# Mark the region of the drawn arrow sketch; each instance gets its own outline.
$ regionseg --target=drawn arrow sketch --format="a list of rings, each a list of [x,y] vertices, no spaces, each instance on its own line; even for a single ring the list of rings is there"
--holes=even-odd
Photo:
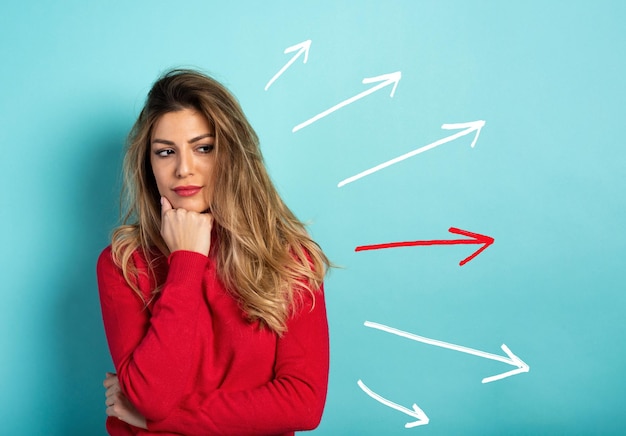
[[[477,256],[495,241],[492,237],[491,237],[452,227],[448,229],[450,233],[457,234],[470,237],[471,239],[439,240],[408,241],[404,242],[396,242],[358,246],[355,249],[356,252],[370,250],[414,246],[439,245],[477,244],[482,244],[484,245],[459,263],[461,267]]]
[[[380,164],[341,181],[337,186],[342,187],[359,179],[406,159],[437,147],[438,146],[454,140],[461,137],[469,134],[475,131],[476,133],[471,145],[472,149],[475,146],[482,128],[485,124],[485,120],[478,120],[472,122],[448,124],[443,124],[441,128],[446,130],[465,129],[454,134],[412,151]]]
[[[470,348],[441,341],[420,336],[393,328],[388,326],[368,321],[363,324],[367,327],[378,329],[393,334],[426,344],[474,355],[480,357],[505,363],[517,367],[516,369],[493,376],[484,378],[481,383],[488,383],[525,372],[529,372],[530,367],[517,356],[513,354],[509,348],[503,343],[501,347],[508,357],[493,354]]]
[[[405,424],[405,428],[411,428],[429,424],[429,419],[425,413],[415,404],[412,405],[413,410],[404,407],[384,398],[371,390],[360,380],[358,380],[357,385],[368,395],[377,401],[389,407],[399,411],[416,419],[416,421],[407,423]]]
[[[389,97],[393,97],[398,84],[401,78],[401,72],[398,71],[393,73],[383,75],[370,78],[364,78],[362,83],[365,84],[380,82],[375,86],[340,103],[334,106],[304,122],[296,126],[292,130],[294,133],[299,130],[340,109],[385,87],[394,84]]]
[[[307,63],[311,40],[307,40],[292,46],[285,49],[284,53],[286,54],[291,53],[297,50],[297,52],[270,80],[265,87],[266,92],[270,86],[295,62],[297,58],[304,54],[303,63]]]

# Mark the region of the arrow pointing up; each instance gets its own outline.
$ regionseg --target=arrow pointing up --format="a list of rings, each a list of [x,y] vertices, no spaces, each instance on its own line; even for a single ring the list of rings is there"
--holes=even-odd
[[[439,240],[412,241],[400,242],[395,242],[360,246],[355,247],[355,252],[370,250],[414,246],[439,245],[475,244],[483,244],[483,246],[476,250],[473,254],[461,261],[459,265],[462,266],[469,262],[494,242],[494,239],[488,236],[483,235],[452,227],[448,229],[450,233],[457,234],[470,237],[471,239]]]
[[[286,54],[298,50],[298,52],[291,58],[289,62],[282,67],[272,78],[265,87],[265,91],[267,91],[274,81],[279,77],[295,62],[297,58],[304,54],[303,63],[306,63],[308,59],[308,56],[311,43],[311,40],[307,40],[292,46],[285,49],[284,53]]]
[[[438,146],[454,140],[461,137],[469,134],[475,131],[476,133],[470,147],[474,147],[478,139],[481,130],[485,123],[483,120],[464,123],[444,124],[442,125],[442,129],[448,130],[465,129],[463,130],[422,147],[382,163],[346,179],[338,183],[338,187],[341,187],[380,170],[406,159],[434,148]]]
[[[393,97],[398,84],[401,78],[401,72],[398,71],[393,73],[383,75],[370,78],[363,79],[362,83],[365,84],[380,82],[375,86],[340,103],[304,122],[296,126],[292,130],[293,133],[313,123],[337,110],[373,93],[380,89],[393,84],[393,87],[389,97]]]

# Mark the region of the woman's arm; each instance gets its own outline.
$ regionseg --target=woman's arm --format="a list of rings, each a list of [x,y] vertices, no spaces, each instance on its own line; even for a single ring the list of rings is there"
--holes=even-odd
[[[167,198],[161,197],[161,234],[170,251],[168,275],[150,316],[146,308],[125,280],[120,269],[114,264],[110,248],[106,249],[99,258],[97,268],[98,283],[105,330],[112,358],[117,371],[122,392],[144,417],[157,420],[165,418],[179,402],[188,385],[195,354],[197,315],[203,303],[202,281],[208,264],[213,219],[211,215],[191,212],[181,208],[174,210]],[[151,297],[152,288],[147,277],[148,269],[144,259],[143,265],[136,265],[147,296]],[[141,264],[141,259],[135,254],[134,259]]]
[[[194,354],[193,344],[196,331],[197,314],[202,303],[202,280],[208,261],[208,257],[198,253],[186,251],[176,251],[170,257],[168,275],[158,300],[154,303],[151,316],[145,305],[125,281],[119,268],[113,263],[110,246],[100,255],[97,266],[98,284],[104,325],[110,351],[122,391],[142,415],[149,419],[159,420],[165,418],[178,403],[188,383]],[[147,280],[145,276],[139,280]]]
[[[148,430],[178,432],[188,435],[230,435],[277,434],[316,428],[320,422],[326,398],[329,366],[329,340],[327,318],[323,290],[315,293],[315,303],[305,291],[303,308],[287,323],[288,330],[278,341],[274,379],[263,385],[253,389],[238,391],[217,390],[210,393],[195,392],[190,402],[200,406],[192,410],[177,408],[164,420],[148,419]]]

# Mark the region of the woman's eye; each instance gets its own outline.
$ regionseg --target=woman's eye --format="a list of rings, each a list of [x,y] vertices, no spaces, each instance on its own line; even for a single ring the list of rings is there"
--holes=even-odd
[[[209,153],[214,150],[214,145],[202,145],[204,146],[199,146],[197,150],[202,153]]]
[[[166,157],[173,153],[173,150],[169,149],[162,149],[164,150],[159,150],[155,151],[155,154],[160,157]]]

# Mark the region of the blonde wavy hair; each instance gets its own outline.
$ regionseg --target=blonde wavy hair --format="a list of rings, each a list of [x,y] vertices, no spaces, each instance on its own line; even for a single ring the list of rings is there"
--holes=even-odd
[[[148,260],[155,261],[155,252],[160,256],[167,256],[169,251],[161,235],[160,197],[152,171],[149,154],[151,133],[156,121],[164,114],[185,109],[193,109],[204,115],[214,129],[215,137],[216,168],[213,198],[210,208],[214,218],[214,227],[218,242],[215,249],[216,269],[220,280],[239,301],[242,309],[252,321],[257,321],[279,334],[285,333],[287,320],[298,307],[302,290],[313,294],[321,287],[324,276],[330,264],[320,247],[310,238],[304,226],[283,202],[275,188],[265,168],[258,138],[234,96],[219,82],[197,71],[176,69],[166,73],[155,82],[149,93],[144,106],[129,135],[123,169],[124,181],[122,194],[123,224],[115,230],[112,236],[113,259],[122,270],[125,280],[140,297],[145,300],[136,283],[139,272],[131,259],[133,252],[140,249]],[[149,262],[149,273],[154,276],[153,262]],[[159,292],[158,288],[153,291],[153,295]]]

